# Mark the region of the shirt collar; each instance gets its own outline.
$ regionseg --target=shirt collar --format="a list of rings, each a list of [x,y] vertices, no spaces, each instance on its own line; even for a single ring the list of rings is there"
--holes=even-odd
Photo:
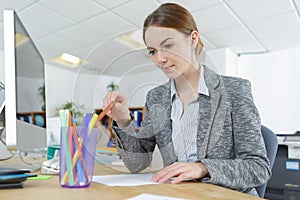
[[[205,82],[204,75],[204,67],[200,65],[201,70],[200,71],[200,79],[198,87],[198,93],[201,94],[208,96],[209,96],[209,91]],[[176,93],[175,84],[174,85],[174,81],[172,78],[171,83],[171,99],[173,99],[173,97]]]

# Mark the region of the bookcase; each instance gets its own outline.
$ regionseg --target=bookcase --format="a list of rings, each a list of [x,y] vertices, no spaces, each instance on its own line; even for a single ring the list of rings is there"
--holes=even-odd
[[[143,107],[130,107],[129,109],[131,114],[134,118],[136,129],[137,132],[140,129],[141,123],[142,122],[144,118],[145,108]]]
[[[144,117],[145,109],[145,108],[141,106],[136,106],[138,107],[130,107],[129,110],[131,114],[134,118],[136,129],[137,132],[140,129],[141,123]],[[107,116],[105,116],[102,121],[102,123],[111,133],[111,137],[114,137],[111,131],[112,119]],[[97,108],[93,110],[95,113],[100,114],[102,111],[102,109]]]
[[[18,112],[17,114],[17,118],[20,120],[25,121],[32,124],[43,127],[46,127],[46,115],[45,111],[38,111],[36,112]]]

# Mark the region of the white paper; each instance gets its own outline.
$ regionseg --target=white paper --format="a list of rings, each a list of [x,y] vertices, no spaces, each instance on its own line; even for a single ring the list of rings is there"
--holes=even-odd
[[[153,175],[153,173],[142,173],[140,174],[123,174],[111,175],[93,176],[93,182],[95,182],[111,186],[136,186],[150,184],[159,184],[155,182],[150,181]]]
[[[146,200],[144,199],[151,200],[183,200],[185,199],[171,197],[163,196],[148,194],[141,194],[139,195],[138,195],[134,197],[127,199],[128,200]]]

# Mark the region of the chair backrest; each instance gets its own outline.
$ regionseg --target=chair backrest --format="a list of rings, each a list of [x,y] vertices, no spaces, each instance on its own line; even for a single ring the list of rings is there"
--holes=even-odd
[[[261,128],[262,135],[265,143],[267,154],[268,159],[269,157],[270,164],[270,168],[272,169],[275,159],[277,152],[278,147],[278,143],[277,136],[268,128],[262,125]],[[265,192],[267,184],[268,183],[266,183],[262,185],[257,187],[256,188],[257,191],[259,196],[262,198],[264,197]]]

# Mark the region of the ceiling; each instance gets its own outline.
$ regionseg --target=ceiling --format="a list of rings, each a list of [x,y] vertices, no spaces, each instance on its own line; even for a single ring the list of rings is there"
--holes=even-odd
[[[145,17],[161,4],[167,2],[176,2],[184,6],[191,11],[198,25],[199,32],[204,44],[204,49],[207,51],[219,48],[228,47],[234,54],[248,54],[275,51],[300,46],[300,0],[192,0],[188,1],[180,0],[174,1],[154,0],[49,0],[10,0],[0,2],[0,9],[15,9],[27,30],[47,63],[69,69],[59,64],[55,64],[49,59],[65,52],[84,58],[88,63],[78,68],[69,70],[82,70],[88,73],[98,73],[117,76],[130,72],[137,72],[153,69],[151,62],[144,50],[134,50],[114,40],[115,37],[141,28]],[[1,14],[0,19],[0,37],[3,38],[3,18]],[[1,42],[0,48],[3,49],[3,43]]]

